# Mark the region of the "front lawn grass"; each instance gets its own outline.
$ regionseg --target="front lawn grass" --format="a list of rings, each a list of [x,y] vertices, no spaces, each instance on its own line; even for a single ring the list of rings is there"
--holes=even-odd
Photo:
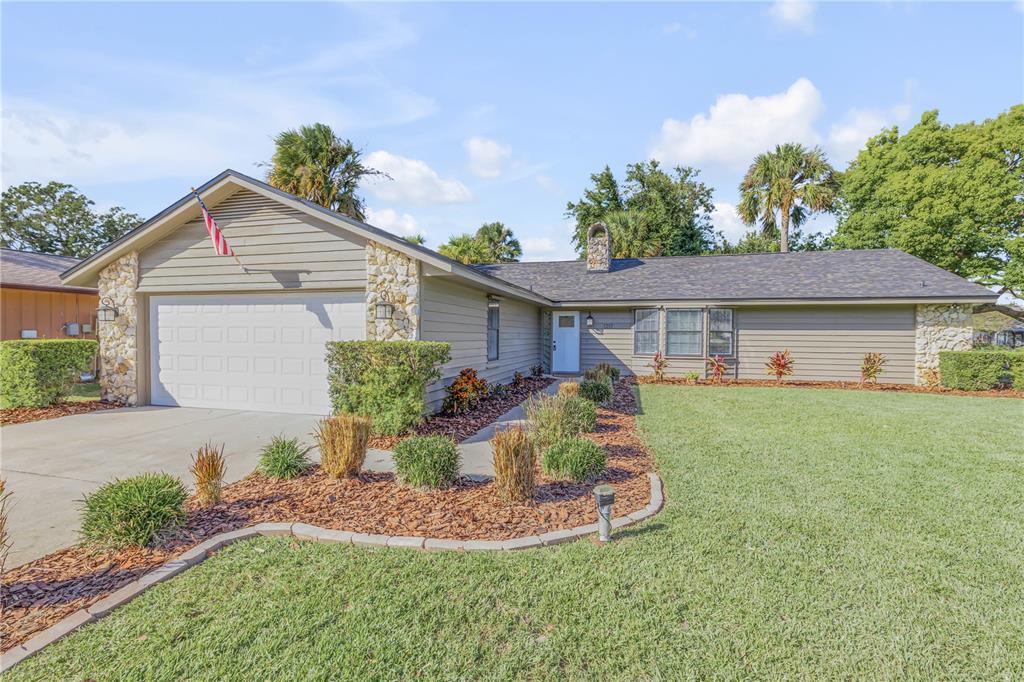
[[[69,395],[63,399],[68,402],[86,402],[100,400],[100,387],[97,381],[92,382],[78,383],[74,385]]]
[[[619,532],[612,546],[599,548],[586,541],[530,552],[461,554],[351,548],[271,537],[237,544],[15,668],[8,679],[397,679],[401,678],[680,679],[692,678],[1019,679],[1024,675],[1024,403],[1008,399],[826,390],[644,386],[640,426],[654,451],[667,487],[667,508],[644,524]]]

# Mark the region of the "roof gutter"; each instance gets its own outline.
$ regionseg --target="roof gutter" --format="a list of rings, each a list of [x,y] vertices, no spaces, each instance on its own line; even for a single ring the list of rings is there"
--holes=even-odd
[[[645,306],[682,304],[694,306],[788,306],[827,305],[896,305],[953,303],[968,304],[993,302],[999,297],[994,294],[990,297],[935,297],[931,298],[911,297],[868,298],[772,299],[723,298],[709,299],[675,299],[667,298],[645,299],[556,301],[551,307],[560,309],[640,307]]]

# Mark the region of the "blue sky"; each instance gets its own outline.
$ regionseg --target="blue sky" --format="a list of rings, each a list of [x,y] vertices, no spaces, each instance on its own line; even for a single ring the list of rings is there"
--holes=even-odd
[[[485,221],[502,220],[522,239],[528,259],[573,258],[564,204],[581,196],[591,174],[608,163],[620,177],[626,164],[649,158],[695,166],[715,191],[715,224],[733,238],[743,232],[733,210],[743,170],[757,152],[789,140],[822,145],[836,166],[842,168],[868,137],[887,125],[909,126],[927,109],[938,108],[945,122],[985,119],[1024,99],[1024,14],[1021,3],[735,3],[655,4],[463,4],[357,5],[331,4],[2,4],[3,185],[55,179],[75,184],[102,207],[119,205],[148,217],[228,166],[260,177],[276,131],[323,120],[364,150],[369,162],[395,178],[364,186],[371,223],[400,234],[422,232],[433,247],[454,233],[473,230]],[[833,222],[828,216],[815,223],[826,230]]]

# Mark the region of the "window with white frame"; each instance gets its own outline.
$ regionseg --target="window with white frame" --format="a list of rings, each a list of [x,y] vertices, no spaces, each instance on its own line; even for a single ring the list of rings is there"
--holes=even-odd
[[[659,310],[654,308],[636,309],[634,313],[634,355],[655,355],[659,349]]]
[[[499,342],[500,316],[499,303],[496,301],[489,301],[488,305],[487,322],[487,360],[490,361],[499,359]]]
[[[666,355],[671,356],[703,356],[703,311],[699,309],[669,309],[667,313],[666,326]]]
[[[734,352],[734,340],[733,309],[713,308],[709,310],[709,328],[708,351],[709,355],[731,356]]]

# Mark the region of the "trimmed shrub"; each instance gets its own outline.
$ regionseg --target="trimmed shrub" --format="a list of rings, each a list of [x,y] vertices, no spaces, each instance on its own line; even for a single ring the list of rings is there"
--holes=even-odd
[[[602,447],[588,439],[576,437],[560,440],[545,451],[542,465],[545,473],[552,478],[564,478],[579,483],[587,481],[604,470],[607,464],[606,455]]]
[[[944,351],[939,353],[939,371],[941,384],[948,388],[963,390],[987,390],[1011,385],[1020,390],[1024,390],[1024,354],[1013,351],[1002,351],[983,350],[979,351]]]
[[[488,395],[488,382],[479,376],[474,368],[464,368],[450,385],[445,389],[447,394],[442,406],[442,412],[454,415],[463,413],[477,406],[482,399]]]
[[[449,486],[455,479],[458,473],[460,461],[458,448],[454,440],[447,436],[433,435],[431,436],[413,436],[401,441],[395,446],[393,454],[398,480],[413,487],[440,489]]]
[[[45,407],[68,395],[81,373],[92,369],[99,344],[95,340],[77,339],[43,339],[39,340],[9,340],[0,342],[0,407]]]
[[[793,374],[795,364],[790,355],[790,351],[787,349],[781,352],[777,351],[771,354],[768,361],[765,364],[767,374],[776,378],[776,381],[781,381],[783,377]]]
[[[566,396],[562,405],[564,425],[563,434],[570,435],[591,432],[596,428],[597,416],[596,408],[593,402],[581,396]]]
[[[282,435],[277,435],[262,449],[259,464],[259,471],[268,478],[287,479],[293,479],[303,474],[312,464],[308,457],[311,447],[300,445],[298,437],[287,439]]]
[[[579,396],[580,384],[574,381],[563,381],[558,388],[558,394],[564,396],[568,397]]]
[[[605,377],[601,379],[592,379],[586,380],[581,384],[579,393],[581,397],[585,398],[596,404],[603,404],[612,398],[612,384],[610,378]]]
[[[144,547],[183,522],[185,518],[184,504],[188,496],[186,489],[180,480],[166,473],[148,473],[133,477],[109,482],[85,497],[83,501],[81,535],[86,542],[108,548],[117,549],[131,546]]]
[[[499,497],[506,502],[521,502],[531,500],[535,492],[535,450],[526,431],[519,427],[512,427],[505,430],[496,432],[491,441],[495,474],[495,484]]]
[[[883,354],[870,352],[865,354],[862,363],[860,373],[860,383],[870,382],[876,384],[883,371],[884,366],[887,361]]]
[[[352,477],[358,475],[364,463],[371,433],[371,424],[368,418],[357,415],[342,414],[319,421],[314,434],[319,447],[321,467],[332,478]]]
[[[450,344],[437,342],[415,341],[344,341],[327,343],[328,384],[333,408],[336,413],[357,414],[370,417],[374,434],[401,435],[421,422],[425,408],[425,391],[428,384],[440,377],[440,366],[450,360]]]
[[[201,446],[193,458],[191,472],[194,478],[197,499],[204,507],[211,507],[221,502],[223,482],[226,467],[223,455],[223,444],[218,448],[211,443]]]

